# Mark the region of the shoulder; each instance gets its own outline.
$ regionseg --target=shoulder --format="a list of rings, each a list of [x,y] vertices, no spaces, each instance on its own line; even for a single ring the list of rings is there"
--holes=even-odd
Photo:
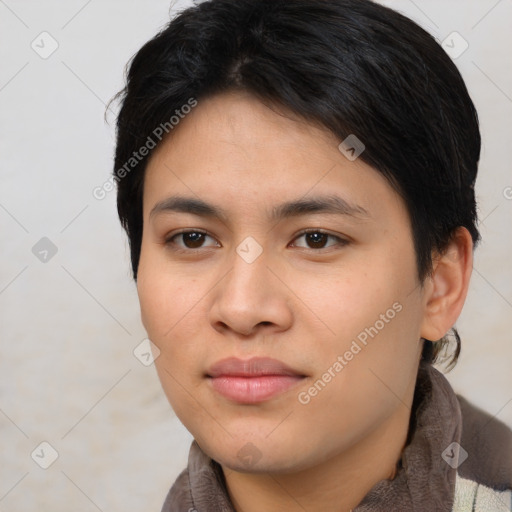
[[[454,503],[452,512],[510,512],[512,509],[512,491],[498,491],[477,483],[475,481],[463,478],[457,474],[456,481]]]
[[[461,477],[496,490],[502,490],[512,489],[512,431],[507,425],[471,403],[461,396],[457,395],[462,415],[462,426],[461,447],[468,453],[467,458],[457,470]]]

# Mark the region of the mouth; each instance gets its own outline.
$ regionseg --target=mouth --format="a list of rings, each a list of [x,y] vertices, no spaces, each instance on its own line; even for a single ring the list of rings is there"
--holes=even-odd
[[[235,358],[230,358],[219,361],[212,366],[206,375],[213,390],[229,400],[242,404],[254,404],[266,401],[289,390],[307,377],[276,359],[255,357],[247,360],[243,360]]]

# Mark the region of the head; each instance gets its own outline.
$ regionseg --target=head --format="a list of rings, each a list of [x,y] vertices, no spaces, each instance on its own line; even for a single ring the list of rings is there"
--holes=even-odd
[[[211,0],[181,13],[133,57],[121,96],[114,175],[118,185],[118,213],[129,238],[133,275],[137,283],[144,326],[161,353],[155,363],[165,391],[176,413],[206,452],[231,468],[242,464],[236,454],[246,441],[257,439],[261,468],[282,471],[304,468],[354,444],[401,409],[397,397],[410,398],[419,364],[435,362],[461,310],[467,293],[473,248],[478,240],[474,186],[480,149],[477,114],[458,70],[434,39],[415,23],[387,8],[366,0]],[[300,376],[289,390],[257,403],[236,403],[212,389],[211,368],[218,360],[233,356],[242,359],[264,355],[284,362]],[[457,334],[456,360],[461,345]]]

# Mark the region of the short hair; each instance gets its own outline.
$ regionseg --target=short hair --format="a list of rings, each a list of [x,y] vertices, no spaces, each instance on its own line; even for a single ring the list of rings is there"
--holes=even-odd
[[[145,169],[150,155],[138,159],[127,169],[126,164],[137,150],[145,145],[157,127],[164,126],[172,140],[169,119],[185,105],[224,92],[240,90],[250,93],[264,103],[292,113],[309,122],[326,128],[342,140],[353,134],[366,146],[359,158],[382,174],[403,199],[410,217],[419,278],[422,283],[432,270],[432,254],[446,250],[458,226],[467,228],[476,247],[479,237],[474,189],[481,143],[477,114],[464,82],[455,64],[431,35],[411,20],[393,10],[368,0],[210,0],[182,11],[136,53],[127,66],[126,87],[116,95],[122,101],[117,120],[117,144],[115,153],[114,176],[117,182],[117,205],[119,217],[129,239],[133,277],[137,279],[143,229],[142,200]],[[434,345],[427,339],[423,350],[423,359],[434,363],[447,337]],[[452,365],[460,353],[460,337],[453,329],[458,344]]]

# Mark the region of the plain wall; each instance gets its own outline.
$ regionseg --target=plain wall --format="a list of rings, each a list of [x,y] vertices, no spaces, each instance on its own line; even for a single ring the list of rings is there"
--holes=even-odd
[[[0,291],[0,511],[56,511],[122,511],[159,510],[171,484],[186,465],[191,436],[178,421],[164,397],[153,366],[143,366],[132,351],[146,337],[140,321],[135,286],[131,279],[127,243],[117,220],[114,190],[98,201],[91,192],[110,177],[114,144],[114,116],[109,114],[110,126],[104,123],[105,104],[123,85],[123,67],[131,56],[169,20],[169,1],[8,1],[0,2],[0,228],[1,238]],[[512,2],[492,0],[385,1],[418,22],[440,40],[457,30],[470,46],[455,60],[465,79],[480,116],[483,148],[477,188],[483,241],[476,253],[469,297],[457,325],[463,341],[462,355],[456,368],[447,377],[457,392],[512,427],[512,345],[510,333],[512,312],[512,176],[509,165],[512,160],[512,69],[510,61]],[[52,42],[42,31],[48,32],[58,43],[58,49],[45,60],[30,46],[33,40],[41,52],[50,50]],[[47,441],[58,453],[58,459],[46,470],[32,460],[49,460],[52,451],[40,442]],[[58,251],[52,257],[52,247],[40,239],[47,237]]]

